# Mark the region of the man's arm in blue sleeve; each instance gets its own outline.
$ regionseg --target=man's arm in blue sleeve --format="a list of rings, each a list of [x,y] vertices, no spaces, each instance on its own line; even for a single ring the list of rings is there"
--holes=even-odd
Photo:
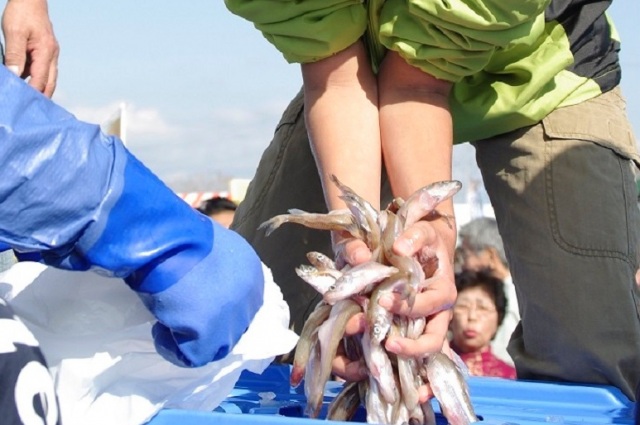
[[[118,138],[105,136],[98,126],[82,122],[0,66],[0,240],[21,251],[41,251],[44,262],[55,267],[73,270],[93,270],[110,276],[121,277],[141,298],[158,320],[153,330],[156,346],[161,354],[178,364],[198,366],[225,356],[237,342],[262,304],[264,279],[260,261],[255,252],[241,236],[218,225],[186,204],[127,150]]]

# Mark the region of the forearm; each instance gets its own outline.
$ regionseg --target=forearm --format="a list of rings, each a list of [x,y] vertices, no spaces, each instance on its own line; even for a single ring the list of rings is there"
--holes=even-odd
[[[381,165],[381,154],[376,83],[369,64],[365,50],[359,42],[342,52],[318,62],[302,65],[305,99],[305,117],[312,148],[323,184],[327,206],[331,209],[345,208],[345,204],[338,197],[339,191],[330,180],[331,173],[374,205],[379,208]]]
[[[389,52],[383,64],[379,80],[381,144],[385,163],[394,195],[405,199],[420,188],[437,181],[452,179],[452,121],[448,103],[450,83],[439,80],[408,64],[394,52]],[[445,239],[452,255],[455,244],[455,223],[448,223],[444,220],[435,220],[433,223]],[[444,214],[453,215],[453,201],[447,200],[438,206],[438,211]]]

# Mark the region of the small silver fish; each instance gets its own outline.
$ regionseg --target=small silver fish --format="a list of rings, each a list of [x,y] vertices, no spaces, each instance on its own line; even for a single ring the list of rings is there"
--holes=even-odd
[[[371,340],[369,332],[363,332],[362,341],[363,355],[371,376],[375,379],[381,396],[386,403],[393,404],[399,399],[399,392],[395,377],[392,363],[386,350],[379,344]]]
[[[371,250],[375,251],[380,242],[380,228],[377,222],[379,212],[374,206],[365,199],[355,193],[351,188],[340,182],[335,175],[331,175],[331,179],[342,193],[340,197],[345,203],[354,216],[356,221],[362,230],[362,234],[366,236],[365,241]]]
[[[461,182],[454,180],[436,182],[426,186],[413,193],[402,205],[398,210],[397,215],[402,218],[405,228],[410,226],[424,217],[434,213],[436,208],[440,203],[453,196],[459,191],[462,186]]]
[[[441,352],[437,352],[429,355],[425,360],[426,375],[432,390],[441,407],[443,413],[450,425],[467,425],[478,421],[471,402],[468,386],[464,376],[458,367],[448,356]]]
[[[385,402],[380,392],[378,383],[373,376],[369,376],[368,383],[369,383],[365,401],[366,405],[367,419],[367,423],[376,424],[381,424],[390,423],[387,419],[387,409],[388,403]]]
[[[315,267],[307,265],[301,265],[295,269],[296,274],[307,283],[311,286],[319,293],[324,296],[325,293],[331,288],[335,286],[336,282],[342,275],[341,271],[328,269],[321,270]]]
[[[359,293],[369,286],[381,281],[390,276],[398,273],[398,269],[392,266],[384,265],[374,261],[370,261],[353,267],[344,272],[327,291],[323,294],[323,300],[329,304],[334,304],[338,301]]]
[[[311,251],[306,254],[307,259],[309,260],[310,264],[320,270],[337,270],[336,264],[330,257],[320,252],[316,251]]]
[[[314,418],[319,415],[322,404],[325,384],[330,377],[332,369],[332,363],[336,355],[338,347],[343,338],[346,325],[350,318],[362,311],[360,305],[349,299],[345,299],[335,304],[332,308],[329,316],[326,321],[318,327],[318,340],[316,345],[320,347],[319,371],[317,377],[317,381],[308,387],[305,385],[305,394],[307,398],[306,412],[308,416]]]
[[[296,346],[292,368],[290,375],[290,385],[294,388],[299,385],[304,376],[306,367],[310,359],[313,347],[317,340],[317,330],[320,325],[326,321],[330,314],[332,307],[324,303],[319,303],[314,310],[309,316],[305,322]]]
[[[417,360],[411,357],[407,358],[399,356],[397,358],[397,372],[401,390],[402,398],[406,407],[412,412],[419,407],[419,395],[418,388],[422,385],[422,381],[419,377]],[[394,318],[392,325],[389,332],[390,336],[403,337],[407,337],[406,331],[408,318],[399,316]],[[422,415],[421,408],[418,413]]]
[[[421,265],[415,257],[403,256],[396,254],[393,250],[393,244],[402,230],[402,223],[398,216],[392,213],[386,213],[387,224],[382,233],[382,244],[384,256],[388,263],[394,266],[403,272],[407,273],[408,277],[408,285],[412,290],[410,296],[407,300],[408,305],[412,307],[415,300],[415,295],[420,287],[421,282],[425,279],[425,275]]]
[[[331,402],[328,407],[326,418],[327,420],[336,421],[349,421],[352,419],[361,403],[360,392],[360,382],[346,382],[342,389],[336,397]]]
[[[322,230],[341,231],[345,231],[349,233],[354,237],[362,239],[363,236],[352,214],[347,211],[333,211],[326,214],[318,213],[312,213],[297,209],[290,209],[288,214],[277,215],[259,225],[258,230],[265,229],[265,234],[268,236],[284,223],[295,223],[310,228]]]
[[[386,279],[374,288],[370,296],[370,301],[366,310],[366,317],[371,340],[373,343],[380,344],[386,337],[392,323],[393,318],[393,314],[379,304],[380,298],[386,295],[395,293],[400,294],[402,299],[407,299],[412,294],[407,272],[399,272]]]

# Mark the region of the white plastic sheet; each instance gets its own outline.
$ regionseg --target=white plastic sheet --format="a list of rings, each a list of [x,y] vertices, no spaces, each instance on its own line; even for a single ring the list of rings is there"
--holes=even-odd
[[[39,341],[55,382],[63,423],[69,425],[103,424],[138,425],[146,422],[162,408],[174,408],[211,411],[223,401],[233,388],[243,370],[261,373],[277,355],[290,351],[298,340],[297,335],[288,329],[289,310],[268,269],[263,266],[265,277],[265,301],[248,330],[230,354],[223,359],[199,368],[182,368],[169,363],[155,352],[151,335],[152,317],[135,294],[121,280],[101,277],[91,272],[68,272],[47,267],[38,263],[19,263],[0,275],[0,296],[9,302],[17,314]]]

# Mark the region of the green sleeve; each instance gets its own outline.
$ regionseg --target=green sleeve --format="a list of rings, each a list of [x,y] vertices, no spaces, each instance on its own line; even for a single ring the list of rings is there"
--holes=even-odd
[[[348,47],[361,37],[367,27],[367,13],[364,3],[357,0],[225,0],[226,7],[233,13],[251,21],[267,40],[277,48],[289,63],[305,63],[314,62],[332,55]]]
[[[386,0],[381,10],[379,32],[380,42],[388,49],[396,51],[411,64],[440,79],[456,82],[467,76],[474,75],[485,68],[496,51],[507,48],[511,44],[530,37],[534,27],[542,27],[542,14],[550,0]]]

